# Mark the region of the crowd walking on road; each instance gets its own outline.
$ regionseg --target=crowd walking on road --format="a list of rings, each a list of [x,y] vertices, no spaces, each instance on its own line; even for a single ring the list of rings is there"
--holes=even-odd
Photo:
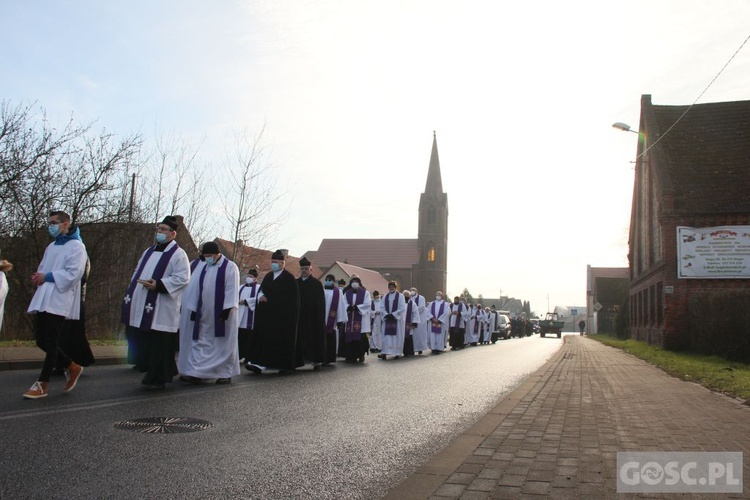
[[[399,292],[397,282],[389,281],[387,293],[367,290],[358,276],[335,283],[334,275],[327,275],[322,283],[311,274],[312,262],[303,257],[299,262],[300,274],[297,278],[285,268],[285,253],[278,250],[271,255],[270,270],[258,284],[258,265],[243,272],[211,241],[201,244],[199,257],[191,262],[175,239],[180,228],[177,217],[167,216],[155,227],[154,244],[143,251],[122,297],[121,321],[125,327],[129,362],[136,372],[144,373],[140,383],[146,391],[163,391],[176,377],[187,384],[230,384],[243,368],[254,374],[287,373],[305,367],[315,370],[331,366],[340,359],[349,364],[364,363],[368,355],[375,353],[380,360],[392,360],[429,353],[435,355],[476,345],[495,343],[498,338],[498,312],[493,308],[467,302],[458,296],[448,303],[439,291],[430,302],[414,286]],[[30,277],[36,291],[27,310],[34,315],[37,345],[46,353],[41,373],[23,398],[36,399],[46,397],[52,371],[57,367],[67,377],[63,393],[75,389],[83,369],[62,341],[66,323],[82,320],[82,292],[88,272],[88,257],[79,230],[66,212],[54,211],[49,214],[48,227],[52,239],[35,273]],[[7,288],[4,272],[12,267],[3,260],[0,269],[0,322]]]

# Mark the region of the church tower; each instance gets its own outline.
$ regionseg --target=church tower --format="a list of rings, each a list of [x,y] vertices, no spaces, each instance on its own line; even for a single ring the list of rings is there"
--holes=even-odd
[[[415,285],[419,288],[419,293],[429,300],[433,300],[436,291],[441,291],[446,295],[447,277],[447,251],[448,209],[447,194],[443,192],[436,137],[433,132],[433,142],[425,190],[420,196],[418,230],[418,240],[419,260],[416,266],[416,276]],[[446,301],[451,299],[445,295]]]

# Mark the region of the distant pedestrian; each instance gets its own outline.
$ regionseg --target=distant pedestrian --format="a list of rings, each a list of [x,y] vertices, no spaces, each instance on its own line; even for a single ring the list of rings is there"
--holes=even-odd
[[[580,335],[584,335],[585,330],[586,326],[586,322],[582,319],[581,319],[578,324],[580,332]]]
[[[429,341],[427,313],[426,311],[427,305],[425,297],[419,295],[416,287],[412,287],[410,290],[410,294],[411,300],[417,309],[416,313],[419,317],[419,321],[417,325],[412,331],[414,350],[417,354],[423,354],[421,353],[429,348]]]
[[[370,315],[371,328],[370,343],[370,353],[380,353],[382,348],[382,300],[378,290],[374,290],[372,294],[371,310]]]
[[[408,290],[404,290],[403,297],[406,303],[406,309],[404,317],[405,332],[403,352],[405,357],[415,355],[414,340],[414,334],[420,322],[418,308],[415,303],[411,299],[411,292]]]
[[[56,240],[48,245],[36,272],[32,274],[31,281],[36,290],[27,311],[36,315],[35,332],[37,343],[45,352],[45,358],[39,378],[23,396],[28,399],[36,399],[48,396],[47,387],[53,370],[58,362],[64,367],[67,381],[63,392],[70,392],[76,385],[84,368],[71,360],[59,346],[60,338],[65,319],[78,319],[80,314],[81,282],[88,256],[78,228],[72,224],[70,215],[62,211],[51,211],[48,220],[48,232]]]

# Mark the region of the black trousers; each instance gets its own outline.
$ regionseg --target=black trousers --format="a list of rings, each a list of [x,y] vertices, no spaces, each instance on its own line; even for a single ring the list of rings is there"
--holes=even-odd
[[[44,382],[48,382],[53,371],[56,365],[66,368],[69,367],[72,361],[60,347],[60,339],[63,329],[65,318],[62,316],[39,311],[36,315],[35,333],[37,346],[46,353],[42,369],[38,380]]]
[[[166,332],[151,330],[153,331],[142,332],[146,347],[148,363],[148,369],[142,381],[143,385],[158,385],[166,383],[171,383],[173,378],[177,373],[177,368],[175,358],[175,354],[179,340],[178,333]]]

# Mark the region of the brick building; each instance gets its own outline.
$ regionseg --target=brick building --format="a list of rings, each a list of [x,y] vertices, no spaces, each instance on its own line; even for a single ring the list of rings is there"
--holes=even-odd
[[[678,257],[677,227],[707,228],[750,225],[750,191],[747,186],[750,179],[750,101],[723,102],[682,106],[652,105],[650,94],[641,97],[638,155],[636,160],[628,255],[630,267],[629,310],[630,336],[672,349],[690,348],[690,332],[697,327],[689,318],[691,296],[709,297],[713,295],[750,289],[749,276],[738,275],[687,279],[678,272],[681,266],[687,266]]]

